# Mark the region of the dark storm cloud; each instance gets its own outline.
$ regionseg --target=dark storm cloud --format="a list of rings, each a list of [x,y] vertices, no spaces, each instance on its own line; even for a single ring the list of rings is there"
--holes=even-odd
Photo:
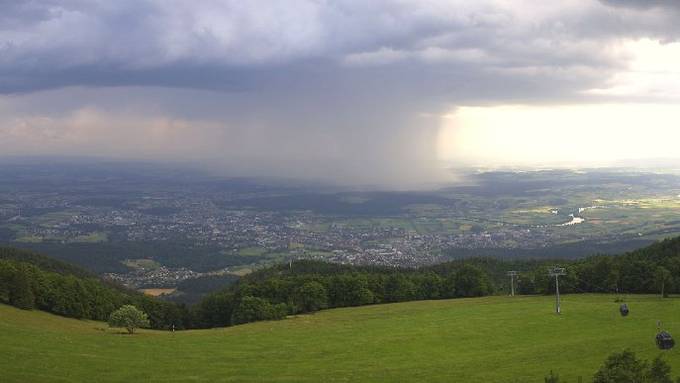
[[[236,1],[119,1],[115,2],[91,1],[7,2],[3,10],[0,33],[0,91],[7,93],[28,91],[72,85],[151,85],[223,89],[266,86],[266,77],[296,76],[304,82],[305,70],[314,65],[324,65],[330,72],[352,71],[341,64],[349,56],[377,54],[386,47],[419,63],[407,77],[414,77],[429,66],[428,60],[453,65],[449,72],[433,66],[447,78],[457,77],[458,62],[465,64],[465,51],[477,50],[478,56],[471,69],[497,65],[508,67],[540,65],[545,66],[600,65],[602,58],[574,47],[552,46],[557,49],[567,49],[564,55],[547,46],[534,46],[536,31],[549,41],[562,32],[549,26],[553,17],[549,16],[536,28],[527,28],[513,11],[482,2],[474,6],[460,2],[339,1],[335,2],[301,1],[246,2]]]
[[[160,86],[237,91],[275,87],[292,79],[303,82],[325,76],[363,76],[364,66],[396,67],[400,78],[390,78],[411,87],[414,82],[427,82],[433,77],[435,97],[443,87],[448,98],[453,88],[458,95],[469,93],[474,98],[476,87],[458,87],[467,78],[480,78],[481,84],[531,76],[545,77],[546,92],[563,85],[576,69],[580,79],[587,82],[593,77],[587,71],[606,71],[621,65],[620,59],[598,49],[607,38],[636,37],[653,27],[662,30],[669,21],[657,15],[641,17],[627,13],[614,14],[593,2],[567,2],[563,5],[549,7],[536,2],[518,1],[510,6],[492,1],[478,2],[446,1],[419,2],[373,1],[250,1],[101,1],[54,0],[42,2],[3,1],[0,19],[0,93],[26,92],[68,86]],[[523,87],[536,88],[536,81]]]
[[[439,117],[459,105],[491,105],[507,103],[578,103],[608,100],[587,90],[606,88],[611,77],[628,66],[629,53],[615,48],[625,41],[648,37],[668,42],[676,39],[677,20],[659,1],[656,7],[639,7],[631,1],[481,1],[293,0],[252,1],[90,0],[0,1],[0,82],[3,149],[22,153],[83,152],[124,157],[177,157],[207,161],[231,172],[284,175],[319,176],[349,182],[399,184],[433,179]],[[137,135],[137,141],[126,145],[125,139]]]

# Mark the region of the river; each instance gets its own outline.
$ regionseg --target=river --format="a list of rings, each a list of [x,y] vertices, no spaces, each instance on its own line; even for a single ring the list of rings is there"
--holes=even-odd
[[[568,222],[562,224],[556,225],[561,227],[566,226],[570,226],[580,224],[586,221],[585,220],[584,218],[575,216],[574,214],[570,214],[571,220]]]

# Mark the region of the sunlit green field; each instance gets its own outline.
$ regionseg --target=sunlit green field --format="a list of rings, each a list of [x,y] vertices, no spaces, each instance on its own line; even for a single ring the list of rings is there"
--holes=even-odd
[[[136,269],[143,269],[152,270],[157,269],[161,267],[160,263],[151,259],[129,259],[122,262],[125,265],[131,268]]]
[[[106,328],[103,323],[66,319],[39,312],[27,312],[0,305],[0,380],[4,382],[109,382],[132,381],[176,382],[191,381],[240,382],[543,382],[543,377],[552,369],[572,383],[581,375],[586,382],[610,352],[630,348],[646,359],[660,354],[653,344],[657,320],[662,320],[667,330],[680,336],[680,299],[634,296],[626,297],[632,313],[627,319],[620,317],[614,295],[573,295],[563,297],[563,315],[553,314],[553,297],[494,297],[440,301],[431,301],[330,310],[277,322],[263,322],[223,329],[176,332],[143,331],[132,337]],[[680,355],[675,350],[663,353],[676,374],[680,373]]]
[[[244,248],[239,250],[238,254],[241,256],[256,257],[258,257],[266,253],[266,249],[258,247],[247,247],[249,248]]]

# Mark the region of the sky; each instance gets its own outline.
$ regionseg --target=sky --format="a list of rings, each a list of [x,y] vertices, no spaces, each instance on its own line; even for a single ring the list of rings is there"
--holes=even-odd
[[[680,161],[680,107],[680,2],[656,0],[481,0],[473,1],[451,0],[265,0],[236,1],[124,0],[0,0],[0,156],[77,156],[195,163],[224,175],[318,179],[343,184],[415,188],[452,181],[451,168],[474,166],[565,167],[607,166],[658,160]]]

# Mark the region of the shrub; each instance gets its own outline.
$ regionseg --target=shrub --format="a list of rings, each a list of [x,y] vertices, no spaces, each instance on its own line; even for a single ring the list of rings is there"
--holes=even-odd
[[[638,359],[632,351],[626,350],[622,352],[610,355],[594,376],[593,383],[673,383],[670,375],[671,369],[669,365],[659,357],[653,360],[651,366],[647,361]]]

